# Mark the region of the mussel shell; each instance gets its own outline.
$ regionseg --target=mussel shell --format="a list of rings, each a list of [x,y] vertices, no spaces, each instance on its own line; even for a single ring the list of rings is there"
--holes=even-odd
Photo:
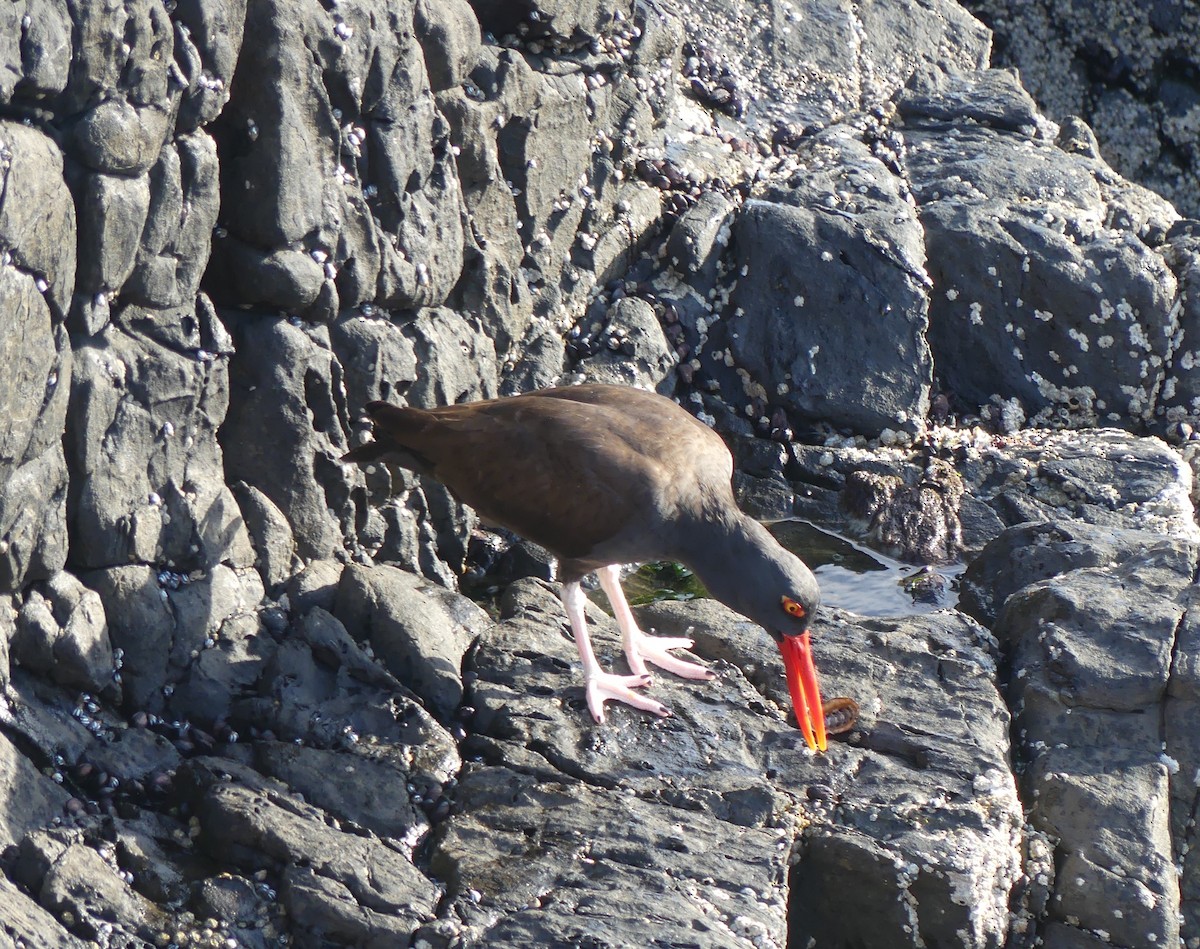
[[[833,698],[823,703],[823,713],[825,720],[826,733],[831,736],[845,733],[851,730],[857,722],[860,712],[860,707],[854,699],[843,696]]]

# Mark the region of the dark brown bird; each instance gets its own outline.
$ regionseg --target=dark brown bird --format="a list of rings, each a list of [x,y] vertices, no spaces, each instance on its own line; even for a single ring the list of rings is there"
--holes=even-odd
[[[704,667],[672,655],[671,650],[691,647],[692,639],[649,637],[638,628],[619,585],[619,564],[666,559],[687,565],[715,598],[767,629],[780,647],[798,723],[810,748],[826,749],[825,724],[807,630],[821,599],[815,577],[801,560],[783,548],[762,525],[737,509],[732,490],[733,459],[721,438],[670,399],[631,387],[582,385],[542,390],[513,397],[425,410],[372,401],[366,408],[374,424],[375,441],[351,450],[342,460],[363,463],[384,459],[438,480],[488,522],[503,526],[550,550],[559,560],[562,597],[583,665],[587,704],[597,723],[604,720],[604,701],[615,700],[666,717],[668,708],[638,691],[653,684],[646,662],[690,679],[714,678]],[[594,570],[612,605],[632,675],[604,673],[595,657],[586,627],[581,579]]]

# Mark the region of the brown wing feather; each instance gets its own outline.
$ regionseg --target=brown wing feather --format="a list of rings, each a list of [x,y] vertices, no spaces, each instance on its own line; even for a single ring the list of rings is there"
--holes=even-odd
[[[671,401],[639,390],[607,386],[581,386],[540,391],[517,397],[423,410],[374,403],[368,407],[376,426],[376,439],[387,448],[425,460],[429,472],[487,520],[506,527],[566,558],[586,558],[634,526],[660,523],[705,482],[727,492],[733,464],[721,439]]]

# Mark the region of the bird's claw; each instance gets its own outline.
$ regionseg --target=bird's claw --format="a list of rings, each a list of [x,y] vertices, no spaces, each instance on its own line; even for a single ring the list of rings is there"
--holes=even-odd
[[[633,644],[634,655],[627,657],[635,672],[646,671],[644,663],[649,662],[658,667],[685,678],[696,680],[713,680],[717,678],[716,674],[703,666],[672,655],[670,651],[676,649],[690,649],[694,644],[694,640],[689,637],[658,637],[639,633]]]
[[[652,683],[652,677],[648,674],[637,674],[630,676],[622,676],[609,673],[599,672],[587,678],[584,686],[589,710],[596,723],[605,722],[604,702],[611,700],[664,717],[671,716],[670,710],[660,702],[635,692],[634,688],[646,688]]]

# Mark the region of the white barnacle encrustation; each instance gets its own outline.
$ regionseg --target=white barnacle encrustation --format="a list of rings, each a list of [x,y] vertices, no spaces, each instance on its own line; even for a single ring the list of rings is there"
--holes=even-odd
[[[1141,324],[1135,321],[1130,323],[1128,330],[1129,339],[1131,344],[1145,351],[1151,351],[1152,345],[1146,334],[1145,329]]]

